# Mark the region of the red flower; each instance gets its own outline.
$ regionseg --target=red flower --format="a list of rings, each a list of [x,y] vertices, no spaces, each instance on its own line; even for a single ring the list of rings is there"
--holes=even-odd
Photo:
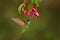
[[[33,8],[31,8],[28,12],[28,16],[32,15],[31,14],[31,12],[33,16],[40,16],[38,12],[37,13],[37,9]]]
[[[36,8],[32,7],[28,12],[28,17],[32,16],[31,15],[35,18],[39,17],[40,16]],[[26,17],[27,10],[26,12],[26,7],[24,7],[24,14]]]
[[[26,17],[26,7],[24,7],[24,14]]]
[[[32,15],[31,14],[32,9],[31,8],[28,12],[28,16]]]

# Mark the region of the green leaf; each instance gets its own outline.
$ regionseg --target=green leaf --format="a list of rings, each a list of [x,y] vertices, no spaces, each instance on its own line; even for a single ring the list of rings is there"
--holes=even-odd
[[[40,4],[42,0],[38,0],[39,5]]]
[[[35,1],[35,0],[31,0],[31,1],[34,5]]]
[[[35,0],[36,7],[37,6],[39,6],[38,1],[39,0]]]
[[[27,11],[29,11],[31,9],[32,5],[32,3],[30,2],[27,7]]]
[[[32,0],[30,1],[34,4],[36,4],[36,6],[40,6],[38,5],[40,4],[42,0]]]
[[[22,6],[21,11],[24,11],[24,8]]]
[[[21,4],[18,8],[19,13],[21,13],[22,9],[22,8],[24,5],[25,4]]]

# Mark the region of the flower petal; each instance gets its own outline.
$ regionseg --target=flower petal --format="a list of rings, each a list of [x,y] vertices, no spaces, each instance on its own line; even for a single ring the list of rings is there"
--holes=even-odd
[[[36,16],[40,16],[38,12],[33,12],[33,15]]]
[[[40,16],[38,12],[34,13],[38,16]]]
[[[26,17],[26,10],[24,10],[24,14]]]
[[[32,8],[32,10],[37,11],[35,8]]]
[[[28,12],[28,16],[30,16],[32,10],[31,8]]]

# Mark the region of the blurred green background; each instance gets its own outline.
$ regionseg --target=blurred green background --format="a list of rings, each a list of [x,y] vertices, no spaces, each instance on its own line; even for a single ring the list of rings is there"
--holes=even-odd
[[[42,0],[39,10],[38,10],[41,16],[40,15],[39,19],[36,20],[32,19],[31,24],[31,25],[28,32],[26,32],[21,36],[17,39],[20,40],[60,40],[60,0]],[[10,19],[13,17],[15,17],[20,18],[20,14],[18,12],[18,7],[22,2],[24,0],[0,0],[0,40],[15,40],[20,32],[21,32],[22,28],[17,24]],[[27,19],[22,19],[25,20]],[[21,18],[23,18],[22,16]]]

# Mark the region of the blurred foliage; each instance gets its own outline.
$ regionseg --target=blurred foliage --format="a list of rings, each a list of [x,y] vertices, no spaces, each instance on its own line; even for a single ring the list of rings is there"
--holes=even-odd
[[[19,40],[59,40],[60,38],[60,6],[59,8],[60,4],[59,6],[60,1],[58,0],[52,0],[54,1],[50,0],[46,1],[48,0],[42,0],[41,6],[40,4],[39,7],[40,5],[38,12],[39,10],[39,12],[41,16],[36,20],[32,18],[31,23],[31,25],[28,32],[26,32],[21,36],[17,39]],[[16,17],[21,18],[26,21],[27,17],[24,17],[22,14],[21,17],[19,13],[18,15],[18,7],[22,2],[24,0],[0,0],[0,40],[16,40],[17,36],[18,36],[22,29],[20,26],[11,20],[12,17]],[[37,1],[38,0],[36,0],[36,1]]]

